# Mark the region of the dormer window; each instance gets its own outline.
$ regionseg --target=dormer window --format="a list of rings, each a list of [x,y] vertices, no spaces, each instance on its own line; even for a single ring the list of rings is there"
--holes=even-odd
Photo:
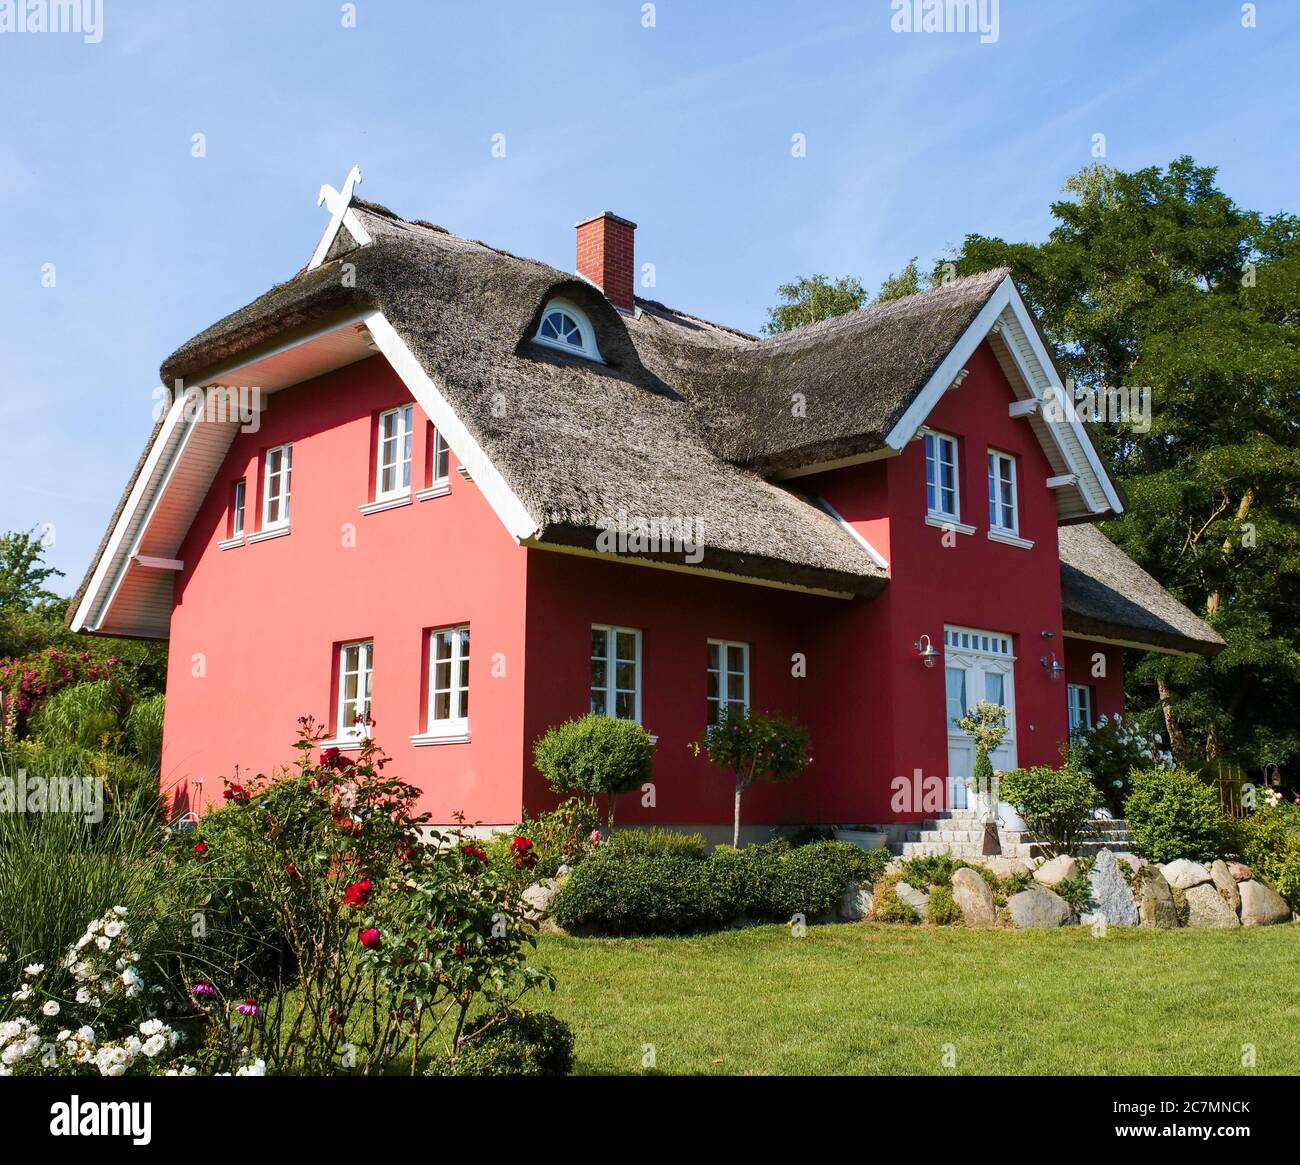
[[[543,313],[533,342],[592,360],[601,360],[600,354],[596,346],[594,332],[588,319],[577,307],[566,301],[557,299],[548,303]]]

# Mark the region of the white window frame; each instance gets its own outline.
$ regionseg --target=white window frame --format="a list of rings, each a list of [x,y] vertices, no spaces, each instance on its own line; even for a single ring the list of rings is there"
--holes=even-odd
[[[990,530],[1014,536],[1019,536],[1018,477],[1016,456],[993,449],[988,449],[989,516]],[[1009,481],[1011,497],[1010,506],[1011,523],[1007,524],[1003,520],[1006,505],[1002,498],[1001,489],[1003,482],[1001,470],[1005,465],[1009,470]]]
[[[459,681],[463,665],[467,665],[472,658],[472,646],[470,642],[470,624],[464,623],[433,628],[428,631],[428,677],[426,699],[426,731],[411,740],[417,744],[468,742],[470,732],[470,720],[467,706],[469,701],[470,681],[467,673],[463,685]],[[449,684],[448,688],[439,688],[437,682],[438,636],[450,635]],[[443,718],[436,715],[436,697],[443,692],[448,695],[448,715]]]
[[[246,509],[246,478],[241,478],[234,483],[232,503],[231,538],[242,538],[245,531]]]
[[[292,443],[286,443],[267,448],[264,457],[264,464],[261,530],[265,531],[289,528],[292,478]],[[269,516],[273,497],[280,504],[278,517],[272,521]],[[272,471],[273,458],[277,453],[281,458],[281,469]],[[272,494],[272,480],[282,487]]]
[[[597,347],[594,330],[586,314],[569,300],[559,298],[548,301],[539,317],[538,328],[533,337],[533,342],[542,346],[602,363],[602,357]],[[564,341],[542,335],[542,328],[548,316],[555,311],[560,311],[570,316],[575,324],[582,340],[582,347],[579,348]]]
[[[449,470],[450,450],[440,429],[433,429],[434,437],[434,445],[432,463],[432,477],[431,486],[447,482],[449,478]]]
[[[373,640],[357,640],[339,644],[338,650],[338,681],[335,740],[340,744],[347,742],[359,745],[369,734],[369,723],[358,723],[358,719],[369,720],[372,702],[373,664]],[[354,674],[358,677],[356,700],[347,700],[347,677]],[[354,649],[357,653],[357,666],[354,672],[348,665],[348,653]],[[350,718],[346,712],[350,702],[356,709]]]
[[[1081,729],[1090,730],[1094,722],[1094,715],[1092,705],[1092,691],[1090,685],[1071,683],[1067,685],[1067,700],[1069,727],[1071,733]],[[1076,717],[1076,712],[1080,712],[1082,717]]]
[[[411,474],[413,439],[413,404],[406,404],[381,412],[378,417],[376,431],[376,457],[374,501],[382,501],[408,497],[411,492]],[[384,476],[387,469],[392,469],[395,484],[389,489],[383,489]],[[390,420],[394,422],[392,435],[386,435],[385,430]]]
[[[606,665],[606,682],[603,689],[605,695],[603,715],[616,717],[617,693],[628,689],[618,689],[616,682],[617,663],[616,648],[618,634],[628,634],[634,637],[635,660],[621,660],[634,663],[634,700],[635,710],[632,722],[642,724],[643,665],[642,634],[640,629],[604,624],[592,624],[591,629],[592,634],[599,632],[604,634],[605,655],[601,657],[589,653],[589,664],[603,658]],[[599,690],[591,681],[589,666],[589,708],[592,694]]]
[[[927,516],[943,522],[961,523],[961,511],[960,456],[957,439],[950,435],[927,429],[923,431],[923,446],[926,474],[926,496]],[[941,484],[941,468],[945,464],[940,455],[944,444],[951,448],[953,509],[949,511],[942,509],[943,495],[944,490]],[[932,463],[935,468],[934,488],[935,506],[930,505],[931,478],[930,474]]]
[[[740,704],[747,714],[750,706],[750,644],[742,642],[708,638],[707,648],[718,648],[720,668],[712,667],[712,658],[708,659],[707,675],[718,674],[718,697],[708,696],[706,687],[706,704],[709,724],[719,723],[729,705]],[[741,692],[737,694],[730,690],[732,670],[727,666],[729,650],[735,648],[742,652]]]

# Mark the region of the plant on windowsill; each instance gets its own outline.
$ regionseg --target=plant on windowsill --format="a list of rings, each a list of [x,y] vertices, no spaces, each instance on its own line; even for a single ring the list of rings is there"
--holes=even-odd
[[[796,778],[812,763],[810,734],[801,724],[731,706],[722,720],[709,725],[699,739],[689,745],[695,755],[705,754],[711,762],[732,773],[735,779],[733,845],[739,847],[742,794],[753,782],[783,782]]]
[[[606,799],[606,825],[612,826],[614,815],[614,797],[640,788],[651,779],[654,746],[645,729],[635,722],[602,715],[590,714],[551,728],[534,743],[534,761],[554,792],[566,797],[579,796],[594,805],[602,794]]]

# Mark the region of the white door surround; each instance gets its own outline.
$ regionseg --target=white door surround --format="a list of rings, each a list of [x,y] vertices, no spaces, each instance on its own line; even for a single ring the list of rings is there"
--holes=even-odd
[[[944,626],[945,716],[947,725],[949,778],[948,799],[950,809],[973,808],[973,800],[966,784],[973,771],[975,752],[974,741],[955,724],[981,698],[1007,708],[1007,724],[1011,731],[990,757],[994,770],[1009,771],[1017,766],[1015,714],[1013,639],[1009,634],[956,626]]]

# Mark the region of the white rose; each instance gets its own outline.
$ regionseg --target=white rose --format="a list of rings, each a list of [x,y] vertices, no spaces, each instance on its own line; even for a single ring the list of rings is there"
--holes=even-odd
[[[142,1053],[151,1059],[166,1049],[167,1045],[166,1037],[156,1034],[147,1039],[141,1047]]]
[[[60,1005],[56,1000],[50,999],[42,1006],[42,1013],[48,1017],[53,1017],[59,1014],[60,1010]]]
[[[111,941],[108,937],[100,936],[95,939],[95,943],[100,951],[107,952],[111,947]]]
[[[26,976],[33,977],[39,975],[45,970],[45,965],[41,963],[35,963],[25,967],[24,972]]]

